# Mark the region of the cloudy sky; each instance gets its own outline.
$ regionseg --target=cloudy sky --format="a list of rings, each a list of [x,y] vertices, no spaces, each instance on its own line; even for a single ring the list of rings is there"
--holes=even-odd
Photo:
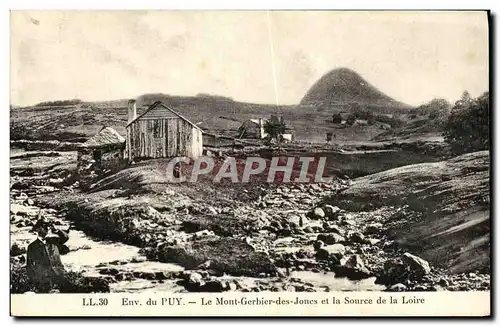
[[[175,95],[191,95],[207,93],[229,96],[236,100],[263,103],[295,104],[320,77],[335,68],[348,66],[382,91],[398,100],[415,106],[439,96],[454,101],[467,89],[474,97],[488,89],[488,34],[486,13],[479,12],[389,13],[297,11],[272,12],[268,16],[266,11],[251,12],[209,11],[12,11],[11,16],[11,103],[19,105],[33,104],[42,101],[75,98],[86,100],[108,100],[135,97],[143,93],[158,92]]]

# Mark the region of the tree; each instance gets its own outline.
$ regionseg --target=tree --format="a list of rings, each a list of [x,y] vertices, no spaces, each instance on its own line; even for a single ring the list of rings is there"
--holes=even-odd
[[[279,117],[272,116],[271,119],[267,120],[264,125],[264,131],[272,141],[274,138],[279,145],[281,138],[281,136],[284,134],[286,130],[286,125],[282,117],[277,118]]]
[[[355,114],[351,114],[347,117],[346,121],[346,125],[347,124],[351,126],[355,123],[356,119],[356,115]]]
[[[456,102],[445,125],[445,130],[443,134],[446,142],[450,144],[451,148],[454,153],[459,154],[481,150],[489,149],[489,91],[475,99],[471,98],[469,94],[465,92],[461,99]]]
[[[368,125],[372,125],[376,122],[376,118],[375,115],[372,114],[367,116],[367,121]]]
[[[342,117],[340,113],[337,113],[332,115],[332,122],[336,124],[341,124],[342,122]]]
[[[472,100],[472,98],[469,92],[468,91],[464,91],[462,95],[460,100],[458,100],[464,103],[471,102]]]

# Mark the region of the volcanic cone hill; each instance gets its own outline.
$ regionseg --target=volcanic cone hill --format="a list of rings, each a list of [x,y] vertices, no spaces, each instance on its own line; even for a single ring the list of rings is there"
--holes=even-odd
[[[300,102],[301,105],[320,104],[331,104],[342,105],[357,104],[361,106],[373,106],[396,110],[401,109],[408,109],[410,106],[395,100],[382,92],[368,82],[356,72],[347,68],[339,68],[331,71],[319,79],[309,90]]]

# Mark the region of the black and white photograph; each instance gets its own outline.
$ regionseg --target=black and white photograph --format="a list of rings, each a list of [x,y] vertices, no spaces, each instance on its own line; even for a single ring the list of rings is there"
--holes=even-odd
[[[347,293],[372,292],[402,298],[402,304],[425,303],[418,297],[433,292],[491,293],[490,107],[490,12],[486,10],[455,11],[183,10],[11,10],[10,23],[10,293],[24,299],[40,295],[85,294],[81,306],[97,305],[93,295],[110,294],[175,296],[218,293],[216,305],[256,305],[273,291],[290,296],[289,311],[296,305],[311,304],[312,295],[338,292],[329,304],[348,305],[365,303]],[[238,293],[239,300],[223,296]]]

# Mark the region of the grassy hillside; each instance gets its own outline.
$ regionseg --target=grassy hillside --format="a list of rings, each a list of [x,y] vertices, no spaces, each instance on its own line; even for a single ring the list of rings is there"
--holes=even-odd
[[[268,117],[272,114],[279,114],[283,116],[287,125],[293,129],[297,140],[312,142],[325,142],[327,132],[334,133],[336,141],[362,141],[367,140],[384,131],[379,125],[346,127],[332,123],[332,111],[321,107],[315,108],[301,105],[293,106],[282,106],[278,108],[274,105],[239,102],[224,98],[204,95],[192,97],[172,96],[161,94],[146,94],[138,97],[137,110],[139,115],[146,109],[147,105],[157,100],[161,100],[202,128],[208,131],[233,136],[237,135],[237,130],[243,121],[253,118]],[[124,136],[127,119],[127,99],[102,102],[83,102],[75,105],[57,106],[38,106],[22,108],[11,108],[10,113],[11,139],[82,141],[98,132],[105,125],[113,128]]]
[[[412,109],[408,112],[408,120],[406,124],[397,128],[391,129],[375,136],[374,140],[412,139],[427,138],[441,139],[444,126],[450,114],[452,104],[443,99],[435,99],[416,108]]]
[[[368,211],[385,206],[394,206],[402,209],[385,223],[388,233],[397,243],[432,263],[456,272],[480,270],[484,272],[489,268],[490,204],[490,191],[489,152],[483,151],[464,155],[440,162],[415,164],[389,170],[355,179],[350,187],[327,201],[346,209]]]

